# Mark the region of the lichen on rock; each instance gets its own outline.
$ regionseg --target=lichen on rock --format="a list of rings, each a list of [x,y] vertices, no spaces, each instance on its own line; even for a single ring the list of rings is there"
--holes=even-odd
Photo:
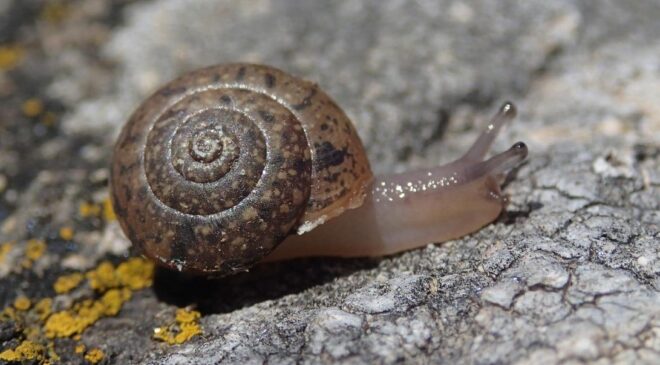
[[[0,318],[0,357],[1,361],[131,363],[143,364],[220,363],[494,363],[498,364],[660,363],[660,200],[660,86],[659,3],[649,0],[631,2],[549,1],[420,1],[298,2],[199,0],[33,2],[10,0],[0,4],[0,165],[0,276],[2,311]],[[377,174],[449,161],[465,149],[499,101],[510,99],[519,104],[519,120],[509,126],[494,147],[496,151],[519,139],[529,144],[530,156],[504,183],[510,204],[496,222],[467,237],[386,258],[358,260],[308,259],[257,266],[248,273],[218,280],[186,278],[155,269],[149,261],[132,257],[108,199],[108,164],[115,137],[135,106],[160,85],[185,71],[202,66],[237,61],[267,63],[320,84],[353,119]]]

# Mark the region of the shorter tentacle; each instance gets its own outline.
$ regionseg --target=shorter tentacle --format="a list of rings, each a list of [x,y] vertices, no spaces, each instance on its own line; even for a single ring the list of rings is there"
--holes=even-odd
[[[466,180],[473,180],[486,175],[498,175],[511,169],[517,165],[525,159],[528,153],[528,148],[524,142],[518,142],[507,150],[492,157],[485,161],[470,165],[465,166],[460,175]]]
[[[494,116],[481,134],[466,153],[459,159],[465,161],[481,161],[489,150],[493,142],[503,125],[515,118],[517,111],[515,105],[511,102],[506,101],[500,108],[497,114]]]

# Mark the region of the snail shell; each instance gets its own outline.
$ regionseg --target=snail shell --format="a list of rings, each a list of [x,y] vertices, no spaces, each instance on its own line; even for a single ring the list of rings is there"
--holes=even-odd
[[[123,230],[139,251],[167,267],[193,272],[210,272],[222,275],[244,270],[267,255],[288,235],[297,229],[306,230],[349,209],[360,206],[373,178],[363,146],[351,122],[334,101],[315,84],[292,76],[272,67],[247,64],[232,64],[211,67],[191,72],[167,84],[139,106],[123,129],[115,146],[111,174],[111,190],[113,203]]]

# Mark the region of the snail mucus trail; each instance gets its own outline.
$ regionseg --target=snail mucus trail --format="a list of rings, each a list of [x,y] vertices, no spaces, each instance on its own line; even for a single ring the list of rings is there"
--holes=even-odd
[[[306,256],[362,257],[387,255],[459,237],[475,231],[494,220],[505,206],[500,184],[506,172],[526,158],[528,148],[520,141],[506,151],[489,158],[485,157],[502,126],[516,115],[514,104],[508,102],[503,105],[470,149],[458,160],[442,166],[374,177],[361,142],[351,122],[334,101],[315,84],[292,76],[269,66],[246,64],[227,64],[193,71],[167,84],[141,104],[123,128],[114,149],[110,180],[113,203],[123,230],[137,249],[163,266],[180,271],[221,276],[244,270],[258,262]]]

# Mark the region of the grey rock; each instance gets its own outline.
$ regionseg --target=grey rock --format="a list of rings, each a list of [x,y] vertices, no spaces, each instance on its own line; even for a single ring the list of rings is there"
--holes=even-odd
[[[527,87],[535,70],[542,68],[553,51],[569,43],[577,30],[579,13],[573,4],[537,1],[521,7],[513,1],[492,4],[487,1],[456,3],[452,1],[418,1],[412,6],[404,2],[383,3],[379,1],[328,4],[304,1],[273,2],[257,0],[235,4],[229,1],[198,1],[194,3],[169,0],[135,5],[127,14],[128,25],[116,33],[105,49],[107,56],[122,64],[114,83],[117,92],[79,103],[65,125],[72,134],[102,129],[115,131],[108,138],[115,136],[125,116],[154,88],[185,70],[216,63],[242,61],[268,63],[320,83],[352,117],[365,143],[377,171],[391,170],[401,163],[401,156],[424,153],[430,156],[457,155],[474,135],[461,133],[470,115],[463,117],[457,130],[451,122],[445,146],[438,143],[437,137],[445,127],[447,111],[471,105],[461,101],[471,94],[476,102],[485,103],[501,99]],[[59,95],[69,93],[65,90],[55,90]],[[426,151],[414,146],[427,146]],[[60,82],[70,86],[76,82]]]
[[[145,290],[116,317],[105,319],[83,334],[85,344],[102,347],[116,363],[178,364],[415,363],[497,364],[660,363],[660,106],[660,42],[660,3],[650,0],[620,1],[425,1],[374,0],[361,2],[162,0],[127,5],[121,22],[112,29],[99,57],[115,67],[100,67],[74,48],[51,58],[48,70],[55,74],[44,90],[69,110],[63,121],[63,135],[32,153],[48,163],[68,151],[84,151],[69,170],[36,174],[22,191],[10,183],[15,171],[23,171],[17,151],[2,149],[0,157],[15,206],[2,223],[9,240],[35,236],[35,220],[59,227],[75,212],[74,198],[91,188],[93,196],[107,194],[102,174],[115,136],[131,110],[157,86],[180,73],[204,65],[234,61],[264,62],[319,83],[353,119],[377,173],[446,162],[462,153],[500,101],[511,98],[519,104],[520,116],[495,143],[496,152],[518,140],[527,141],[532,154],[508,181],[504,190],[511,204],[497,221],[467,237],[376,260],[303,260],[261,266],[242,276],[204,284],[201,294],[174,282],[160,281],[164,289]],[[179,346],[166,346],[149,339],[159,312],[189,303],[206,309],[201,322],[205,334]],[[83,237],[76,252],[81,261],[61,260],[58,252],[47,252],[37,271],[45,276],[62,261],[66,268],[85,268],[106,255],[127,255],[127,242],[111,224],[95,236]],[[10,285],[16,285],[9,266],[0,262],[0,278]],[[3,147],[10,141],[0,133]]]
[[[568,316],[571,311],[570,305],[563,300],[561,293],[532,290],[524,293],[517,299],[513,307],[514,311],[527,318],[537,325],[547,324],[560,321]],[[539,308],[545,308],[540,312]]]
[[[497,282],[495,285],[484,290],[481,297],[486,302],[500,306],[506,309],[510,308],[516,295],[520,293],[524,290],[524,286],[518,279],[514,278],[510,280]]]
[[[429,289],[429,284],[430,278],[419,275],[409,275],[411,276],[396,277],[383,284],[375,284],[362,288],[356,292],[348,296],[344,303],[345,307],[350,310],[363,313],[372,314],[382,313],[395,311],[400,312],[404,312],[415,306],[423,302]]]
[[[600,296],[632,292],[639,289],[639,283],[629,274],[624,271],[609,269],[597,264],[586,263],[575,269],[575,284],[570,287],[568,291],[568,300],[579,302],[590,301]]]
[[[362,331],[363,319],[359,316],[355,315],[336,309],[329,308],[320,311],[309,327],[306,328],[308,342],[311,352],[317,355],[326,353],[332,358],[336,360],[347,357],[356,351],[351,345],[352,340],[356,339]]]
[[[520,265],[505,273],[506,276],[512,275],[524,279],[527,286],[531,288],[541,286],[551,289],[559,289],[565,286],[569,280],[569,276],[568,272],[559,261],[547,255],[535,253],[526,255],[520,261]]]

